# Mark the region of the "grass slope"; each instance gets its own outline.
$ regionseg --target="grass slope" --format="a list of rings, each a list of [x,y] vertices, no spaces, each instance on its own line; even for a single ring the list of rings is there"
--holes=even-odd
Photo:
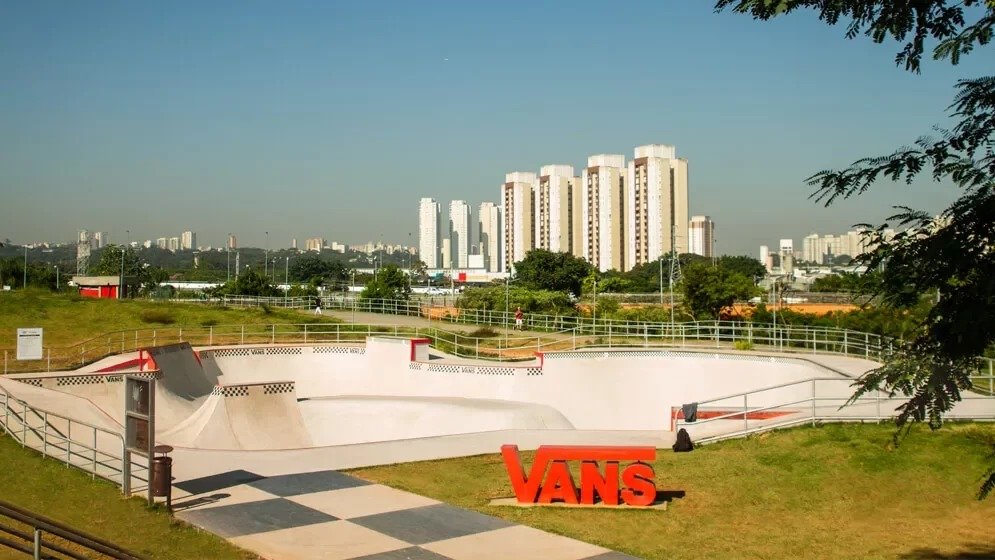
[[[254,559],[255,555],[238,549],[221,538],[174,520],[162,508],[151,509],[140,499],[125,500],[117,487],[99,479],[95,481],[80,471],[21,447],[4,434],[0,439],[0,498],[34,512],[51,518],[150,558],[184,560],[194,558],[229,559]],[[25,557],[22,553],[0,546],[0,559]],[[11,525],[7,519],[0,519],[0,524]]]
[[[100,335],[119,330],[220,325],[308,323],[330,323],[338,321],[329,317],[306,316],[295,310],[272,309],[268,312],[258,308],[240,309],[198,304],[182,304],[141,300],[114,300],[83,298],[37,290],[0,292],[0,348],[14,348],[16,344],[16,327],[41,327],[45,329],[45,347],[64,347]]]
[[[995,515],[995,498],[981,503],[974,498],[995,442],[995,426],[988,424],[951,424],[935,433],[918,426],[897,448],[892,444],[893,425],[832,425],[775,432],[706,446],[684,455],[661,450],[655,463],[658,489],[686,491],[685,497],[674,500],[667,511],[626,511],[492,507],[487,505],[492,498],[512,495],[500,455],[491,455],[354,470],[353,475],[510,520],[648,558],[995,558],[995,534],[990,528]],[[531,465],[532,455],[527,453],[525,466]]]

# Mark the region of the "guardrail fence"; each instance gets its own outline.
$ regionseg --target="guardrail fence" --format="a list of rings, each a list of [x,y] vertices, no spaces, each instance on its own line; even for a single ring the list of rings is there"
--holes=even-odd
[[[124,436],[120,433],[30,405],[0,387],[0,428],[23,447],[34,449],[44,456],[56,459],[90,474],[92,478],[101,478],[120,486],[126,496],[143,487],[147,488],[149,477],[147,464],[126,461]]]
[[[0,500],[0,532],[14,538],[0,537],[0,546],[4,546],[31,556],[35,559],[53,558],[52,554],[57,554],[61,557],[84,560],[94,558],[93,553],[97,553],[99,558],[108,558],[120,560],[141,560],[142,557],[111,543],[68,526],[51,519]],[[71,543],[86,550],[88,554],[83,554],[51,539],[49,535],[59,538],[67,544]],[[23,530],[23,526],[30,527],[30,532]]]

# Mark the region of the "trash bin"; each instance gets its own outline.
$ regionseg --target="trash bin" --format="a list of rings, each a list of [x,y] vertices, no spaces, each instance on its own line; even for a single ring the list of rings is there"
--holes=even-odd
[[[169,496],[171,488],[171,472],[172,458],[167,456],[158,456],[153,458],[152,463],[152,495],[158,497],[164,497]]]
[[[156,445],[153,450],[156,455],[152,460],[152,466],[150,480],[151,493],[153,497],[165,497],[166,501],[167,509],[171,510],[171,494],[172,478],[171,474],[172,458],[167,456],[169,452],[173,451],[173,447],[166,445]]]

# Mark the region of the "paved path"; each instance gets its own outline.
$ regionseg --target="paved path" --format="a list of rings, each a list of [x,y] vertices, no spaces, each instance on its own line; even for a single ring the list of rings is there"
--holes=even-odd
[[[174,502],[179,518],[226,538],[235,544],[267,558],[286,560],[308,559],[354,560],[498,560],[524,558],[555,560],[622,560],[636,558],[587,543],[520,525],[363,480],[335,471],[323,471],[264,477],[244,469],[177,483],[176,490],[189,496]]]

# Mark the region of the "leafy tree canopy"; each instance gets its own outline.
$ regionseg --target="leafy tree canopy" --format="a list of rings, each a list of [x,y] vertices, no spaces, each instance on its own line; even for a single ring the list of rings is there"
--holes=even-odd
[[[100,258],[96,265],[91,267],[89,273],[95,275],[119,276],[122,271],[122,251],[123,253],[123,271],[125,276],[136,278],[140,285],[140,289],[144,294],[155,290],[161,282],[165,282],[168,278],[168,274],[161,268],[143,263],[135,249],[116,245],[109,245],[101,251]]]
[[[228,282],[216,288],[210,292],[213,295],[239,295],[265,297],[269,297],[283,295],[274,285],[270,283],[270,279],[262,274],[260,271],[250,269],[243,272]]]
[[[886,224],[872,230],[872,244],[879,243],[874,251],[857,258],[870,268],[885,267],[879,292],[886,302],[905,305],[932,289],[942,294],[930,311],[919,334],[883,366],[860,379],[855,397],[880,389],[911,396],[899,409],[898,425],[927,420],[933,428],[971,386],[969,376],[980,366],[976,357],[995,342],[995,281],[995,146],[995,77],[959,80],[950,113],[957,122],[952,128],[936,128],[936,137],[922,137],[912,145],[888,155],[860,159],[844,170],[823,170],[807,179],[814,190],[813,198],[825,204],[862,194],[880,179],[910,182],[921,175],[956,186],[961,195],[938,216],[901,206],[890,219],[905,230],[889,240],[884,234]],[[716,10],[731,9],[764,20],[805,7],[817,10],[822,21],[832,25],[846,18],[848,39],[864,34],[879,44],[889,37],[905,44],[896,57],[896,63],[919,73],[927,41],[935,42],[932,58],[958,64],[960,56],[991,42],[995,15],[995,2],[978,0],[897,2],[874,0],[717,0]],[[983,498],[995,487],[995,469],[990,470],[978,496]]]
[[[730,272],[734,272],[751,279],[759,279],[765,277],[767,273],[765,266],[757,259],[747,256],[738,256],[724,255],[718,258],[718,266],[725,269]]]
[[[759,292],[752,280],[738,273],[729,271],[723,268],[693,262],[683,270],[682,286],[685,304],[696,319],[717,319],[722,309],[730,306],[737,300],[747,299]]]
[[[410,294],[410,284],[406,275],[396,264],[388,264],[377,271],[375,278],[366,284],[366,286],[359,296],[363,299],[374,299],[407,300]]]
[[[528,252],[523,260],[515,263],[516,281],[521,285],[541,290],[564,291],[579,295],[581,291],[582,280],[594,270],[592,266],[583,259],[566,253],[556,253],[541,249],[537,249]]]

